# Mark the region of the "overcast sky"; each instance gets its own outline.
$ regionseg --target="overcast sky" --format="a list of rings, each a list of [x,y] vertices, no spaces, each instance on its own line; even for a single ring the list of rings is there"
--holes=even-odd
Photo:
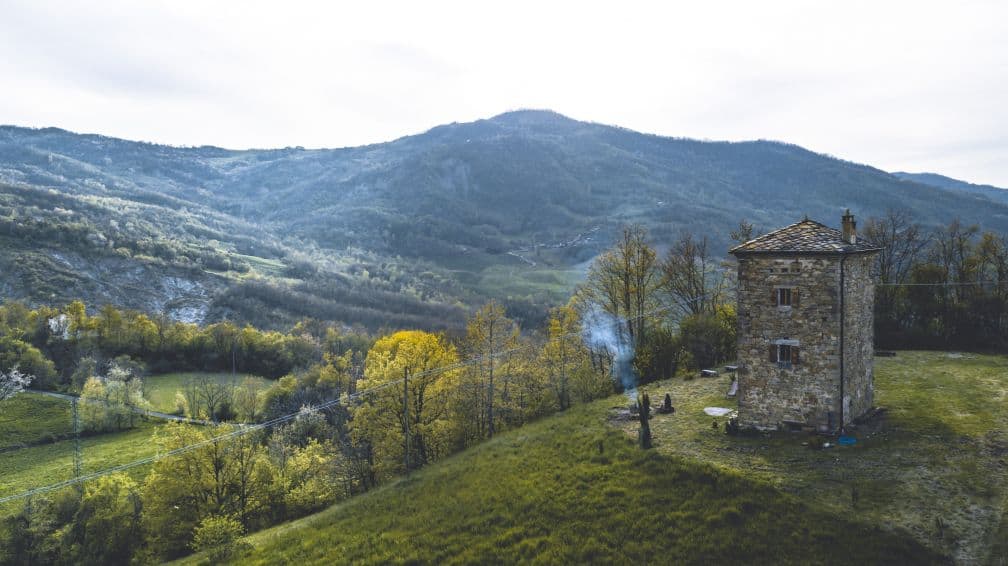
[[[68,2],[0,0],[0,124],[47,126],[178,145],[211,144],[234,148],[287,146],[338,147],[385,141],[451,121],[470,121],[518,108],[549,108],[569,116],[663,135],[725,140],[776,139],[888,170],[933,171],[970,181],[1008,186],[1008,2],[985,2],[716,2],[708,1],[637,3],[611,0],[604,3],[508,2],[208,2],[166,1]]]

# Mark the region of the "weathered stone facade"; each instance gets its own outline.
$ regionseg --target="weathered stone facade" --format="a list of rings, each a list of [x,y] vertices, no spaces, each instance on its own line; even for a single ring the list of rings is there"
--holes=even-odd
[[[876,249],[867,242],[853,245],[844,241],[841,232],[807,220],[748,242],[731,250],[738,258],[738,298],[739,414],[740,426],[762,429],[794,427],[836,430],[842,421],[847,424],[870,409],[873,402],[873,318],[874,284],[872,274]],[[844,402],[841,408],[841,388]]]

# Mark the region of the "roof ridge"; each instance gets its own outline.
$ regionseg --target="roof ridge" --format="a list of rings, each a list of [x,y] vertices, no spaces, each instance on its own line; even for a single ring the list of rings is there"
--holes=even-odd
[[[730,248],[728,253],[770,253],[774,252],[787,253],[857,253],[878,250],[878,246],[867,240],[862,240],[853,245],[843,241],[842,231],[806,217],[804,219],[767,233]]]
[[[767,239],[781,232],[797,226],[804,223],[809,223],[818,225],[830,229],[830,227],[806,217],[802,220],[793,223],[756,237],[735,246],[729,249],[729,253],[730,253],[737,249],[759,241],[765,239]]]

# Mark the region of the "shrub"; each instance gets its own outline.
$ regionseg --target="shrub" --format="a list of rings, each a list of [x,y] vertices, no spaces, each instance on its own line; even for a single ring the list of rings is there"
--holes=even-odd
[[[214,564],[224,561],[251,547],[242,537],[243,530],[240,522],[234,517],[223,515],[210,515],[202,520],[194,531],[194,537],[191,546],[197,552],[205,552],[209,561]]]

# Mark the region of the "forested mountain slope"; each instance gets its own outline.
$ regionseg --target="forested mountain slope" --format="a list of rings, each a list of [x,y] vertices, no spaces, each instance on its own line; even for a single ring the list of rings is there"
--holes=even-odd
[[[1000,203],[1008,204],[1008,189],[986,185],[969,183],[934,173],[918,173],[894,172],[893,175],[901,179],[945,189],[963,192],[968,192],[984,196]]]
[[[603,125],[579,122],[548,111],[518,111],[471,123],[451,124],[386,143],[343,149],[228,150],[212,147],[171,147],[61,131],[0,126],[0,293],[38,303],[82,297],[90,304],[109,302],[198,321],[229,318],[276,325],[312,315],[370,327],[422,326],[447,328],[460,325],[465,308],[493,295],[505,300],[513,316],[529,321],[568,293],[587,261],[605,247],[623,223],[644,223],[659,248],[683,229],[707,234],[720,250],[727,247],[727,233],[742,217],[767,230],[806,215],[831,224],[849,206],[861,219],[893,207],[906,208],[924,225],[939,225],[959,216],[993,231],[1008,232],[1008,204],[972,191],[924,184],[785,144],[765,141],[730,143],[659,137]]]

